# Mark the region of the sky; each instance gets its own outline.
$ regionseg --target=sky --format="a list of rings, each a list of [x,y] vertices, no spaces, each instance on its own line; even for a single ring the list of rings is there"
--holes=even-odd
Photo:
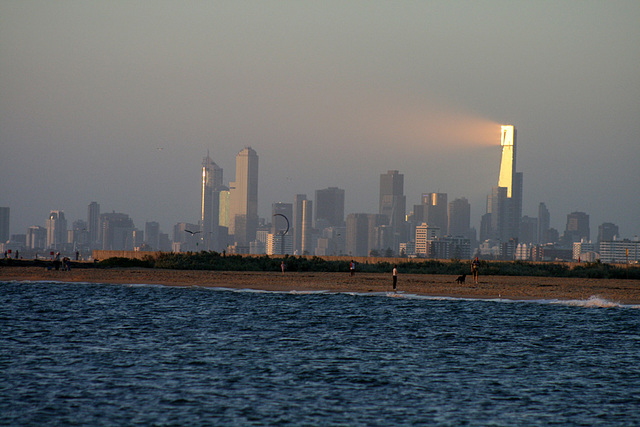
[[[345,189],[345,213],[378,213],[379,175],[395,169],[404,175],[408,209],[420,202],[421,193],[446,192],[450,201],[465,196],[472,205],[472,225],[478,228],[492,186],[497,185],[500,150],[500,124],[513,124],[517,130],[517,170],[524,173],[523,214],[536,217],[539,202],[544,202],[551,213],[551,226],[564,232],[567,213],[580,210],[589,214],[592,240],[603,221],[618,224],[622,238],[640,233],[640,1],[486,1],[478,2],[456,1],[54,1],[0,1],[0,206],[11,207],[11,234],[24,233],[30,225],[45,225],[50,210],[64,210],[68,222],[87,218],[87,204],[97,200],[103,212],[127,212],[140,230],[146,221],[157,221],[168,234],[177,222],[198,223],[202,159],[208,153],[223,170],[225,183],[235,179],[235,155],[248,145],[259,155],[259,215],[270,219],[273,202],[292,202],[298,193],[314,197],[315,190],[335,186]]]

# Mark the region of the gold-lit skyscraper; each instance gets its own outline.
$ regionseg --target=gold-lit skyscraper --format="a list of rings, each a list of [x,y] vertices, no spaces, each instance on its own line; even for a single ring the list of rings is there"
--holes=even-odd
[[[502,153],[498,183],[498,187],[503,187],[507,188],[507,197],[512,197],[513,192],[514,178],[516,167],[516,132],[514,126],[508,125],[503,125],[501,128],[501,139]]]
[[[230,183],[230,222],[229,233],[234,234],[235,240],[238,245],[247,245],[256,238],[256,233],[258,221],[258,156],[255,150],[250,147],[246,147],[236,156],[236,180]]]
[[[517,146],[516,129],[511,125],[502,125],[501,130],[501,144],[502,150],[500,167],[497,186],[493,188],[492,193],[488,198],[487,209],[489,223],[487,223],[488,233],[484,238],[492,238],[504,242],[514,239],[518,240],[522,213],[522,193],[523,177],[522,173],[516,171],[516,150]]]

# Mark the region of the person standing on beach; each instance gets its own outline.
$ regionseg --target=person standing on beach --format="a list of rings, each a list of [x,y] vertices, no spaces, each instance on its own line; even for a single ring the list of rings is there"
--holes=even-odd
[[[473,261],[472,260],[471,266],[471,270],[473,275],[473,279],[476,285],[477,283],[478,285],[478,277],[479,263],[480,265],[477,255]]]
[[[395,264],[392,271],[393,281],[393,290],[396,291],[397,287],[397,267]]]
[[[284,262],[284,261],[281,262],[281,266],[282,274],[284,275],[286,267],[286,266]]]
[[[355,272],[355,262],[352,260],[351,259],[350,266],[350,275],[353,276],[354,276]]]

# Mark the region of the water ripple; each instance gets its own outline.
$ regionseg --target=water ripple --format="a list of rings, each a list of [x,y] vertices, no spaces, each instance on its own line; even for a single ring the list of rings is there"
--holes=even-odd
[[[363,294],[245,292],[191,288],[81,284],[0,282],[0,424],[146,424],[230,425],[279,424],[306,425],[382,425],[449,424],[546,425],[550,424],[631,425],[640,423],[640,369],[636,360],[640,350],[640,326],[636,308],[594,299],[584,302],[515,302],[424,298],[403,294],[399,297]]]

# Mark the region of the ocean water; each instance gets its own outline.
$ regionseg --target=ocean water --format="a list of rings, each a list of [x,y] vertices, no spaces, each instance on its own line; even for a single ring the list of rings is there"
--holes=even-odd
[[[134,285],[0,282],[0,425],[346,425],[350,426],[433,425],[640,425],[640,308],[597,300],[565,302],[543,301],[524,302],[425,298],[407,294],[283,293]]]

